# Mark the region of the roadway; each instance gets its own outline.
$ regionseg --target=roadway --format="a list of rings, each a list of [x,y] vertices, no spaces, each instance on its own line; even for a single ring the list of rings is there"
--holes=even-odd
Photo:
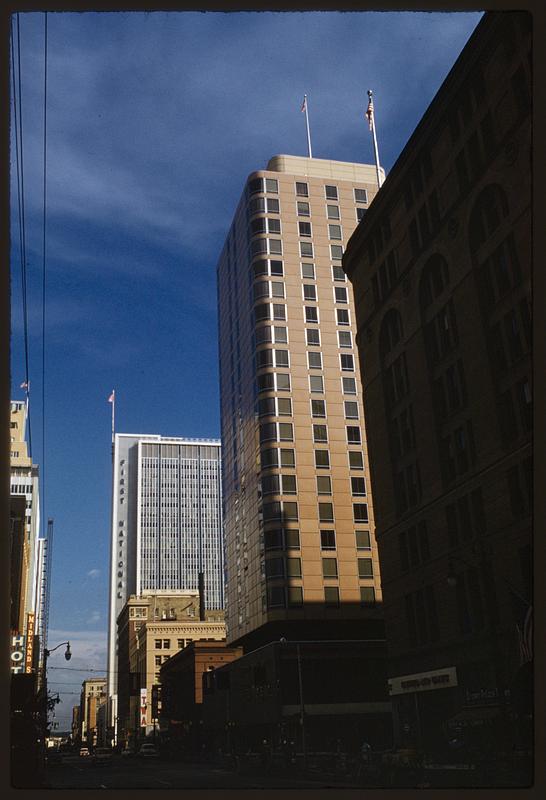
[[[62,763],[47,765],[45,783],[46,788],[65,789],[134,789],[208,788],[221,789],[244,788],[317,788],[335,784],[320,779],[306,779],[298,776],[278,775],[240,774],[212,764],[179,762],[147,757],[112,755],[107,763],[95,764],[91,758],[67,754],[62,756]]]

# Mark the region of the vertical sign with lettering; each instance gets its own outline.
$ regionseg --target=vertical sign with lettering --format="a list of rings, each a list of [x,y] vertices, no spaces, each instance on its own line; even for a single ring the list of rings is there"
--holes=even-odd
[[[16,674],[24,672],[25,646],[25,636],[13,631],[11,638],[11,651],[10,660],[11,672]]]
[[[34,613],[28,613],[27,616],[26,649],[25,658],[25,673],[32,673],[33,655],[34,635],[35,621],[35,617]]]
[[[140,691],[140,727],[146,727],[146,718],[147,696],[147,689],[143,687]]]

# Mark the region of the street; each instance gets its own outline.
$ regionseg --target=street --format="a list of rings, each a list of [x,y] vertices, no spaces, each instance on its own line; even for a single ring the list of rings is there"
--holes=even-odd
[[[124,757],[115,753],[106,764],[95,764],[91,758],[85,758],[75,755],[64,755],[61,763],[48,766],[45,779],[47,788],[100,788],[109,789],[132,788],[147,789],[192,788],[310,788],[325,787],[334,783],[319,777],[306,779],[297,776],[246,774],[241,774],[210,764],[167,761],[152,758]]]

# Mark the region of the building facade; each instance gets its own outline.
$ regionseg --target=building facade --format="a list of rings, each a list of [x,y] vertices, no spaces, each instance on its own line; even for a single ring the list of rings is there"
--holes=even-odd
[[[218,287],[224,515],[227,571],[227,642],[252,647],[301,628],[312,638],[364,635],[360,623],[367,621],[366,635],[379,632],[381,589],[374,532],[374,513],[370,488],[359,368],[355,347],[355,323],[352,290],[340,265],[344,246],[378,190],[374,166],[284,155],[272,158],[266,168],[249,175],[218,263]]]
[[[197,590],[199,572],[204,574],[205,604],[208,609],[221,609],[224,604],[224,590],[221,497],[221,449],[219,440],[178,438],[147,435],[115,434],[113,450],[113,490],[108,661],[110,712],[110,727],[116,715],[117,619],[129,597],[149,591]]]
[[[174,655],[194,641],[221,641],[225,639],[224,609],[204,609],[204,619],[200,619],[200,607],[198,591],[160,592],[146,591],[141,596],[131,595],[118,618],[118,674],[116,692],[118,700],[117,739],[119,744],[134,743],[158,727],[159,719],[158,714],[153,715],[152,703],[153,687],[160,684],[160,667]]]
[[[24,520],[22,524],[24,530],[23,539],[16,548],[19,580],[17,595],[18,609],[14,613],[18,621],[18,633],[25,636],[28,623],[28,615],[35,615],[37,603],[36,584],[38,549],[38,540],[40,528],[39,487],[39,470],[28,454],[28,449],[26,441],[27,405],[26,401],[12,401],[10,407],[10,497],[15,498],[24,498],[25,502]]]
[[[470,738],[479,729],[491,746],[501,751],[516,736],[530,735],[532,676],[532,530],[531,249],[530,92],[531,70],[531,16],[525,13],[486,14],[426,112],[348,246],[342,262],[354,288],[368,436],[393,699],[398,742],[415,742],[428,749],[454,729]]]
[[[81,728],[81,743],[91,748],[97,746],[97,715],[99,707],[107,703],[106,687],[107,683],[106,678],[95,678],[83,681],[80,699],[80,712],[79,717]]]
[[[384,641],[346,641],[276,641],[250,652],[226,665],[204,673],[202,714],[204,732],[210,748],[229,753],[260,752],[264,742],[271,756],[280,755],[291,741],[293,753],[358,753],[363,741],[369,742],[378,752],[392,746],[391,704],[386,679],[386,646]]]
[[[178,748],[201,753],[203,743],[206,747],[210,745],[210,737],[198,735],[202,732],[203,684],[204,676],[242,656],[243,652],[241,647],[228,648],[225,641],[194,641],[165,662],[160,669],[161,695],[161,705],[160,710],[161,726],[167,733],[171,739],[178,743]]]

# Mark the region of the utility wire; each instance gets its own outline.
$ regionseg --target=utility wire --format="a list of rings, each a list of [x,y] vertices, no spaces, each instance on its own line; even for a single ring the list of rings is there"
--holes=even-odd
[[[44,118],[43,129],[43,231],[42,254],[42,370],[42,462],[41,466],[42,482],[41,492],[42,512],[41,510],[42,525],[46,525],[46,518],[44,513],[46,492],[46,425],[45,388],[46,364],[46,224],[47,218],[46,214],[47,184],[47,88],[48,66],[48,15],[46,10],[45,14],[44,31],[44,102],[43,114]],[[51,557],[51,550],[48,556]]]
[[[24,338],[25,364],[25,376],[27,401],[29,396],[29,352],[28,329],[27,284],[26,261],[26,237],[24,187],[23,129],[22,112],[21,68],[20,45],[20,34],[19,13],[16,17],[17,29],[17,71],[15,67],[14,44],[14,37],[13,24],[11,30],[12,49],[12,67],[16,157],[20,248],[22,291]],[[29,455],[32,459],[32,447],[30,403],[27,403],[27,411],[29,438]],[[16,71],[17,73],[17,81],[18,93],[16,87]]]

